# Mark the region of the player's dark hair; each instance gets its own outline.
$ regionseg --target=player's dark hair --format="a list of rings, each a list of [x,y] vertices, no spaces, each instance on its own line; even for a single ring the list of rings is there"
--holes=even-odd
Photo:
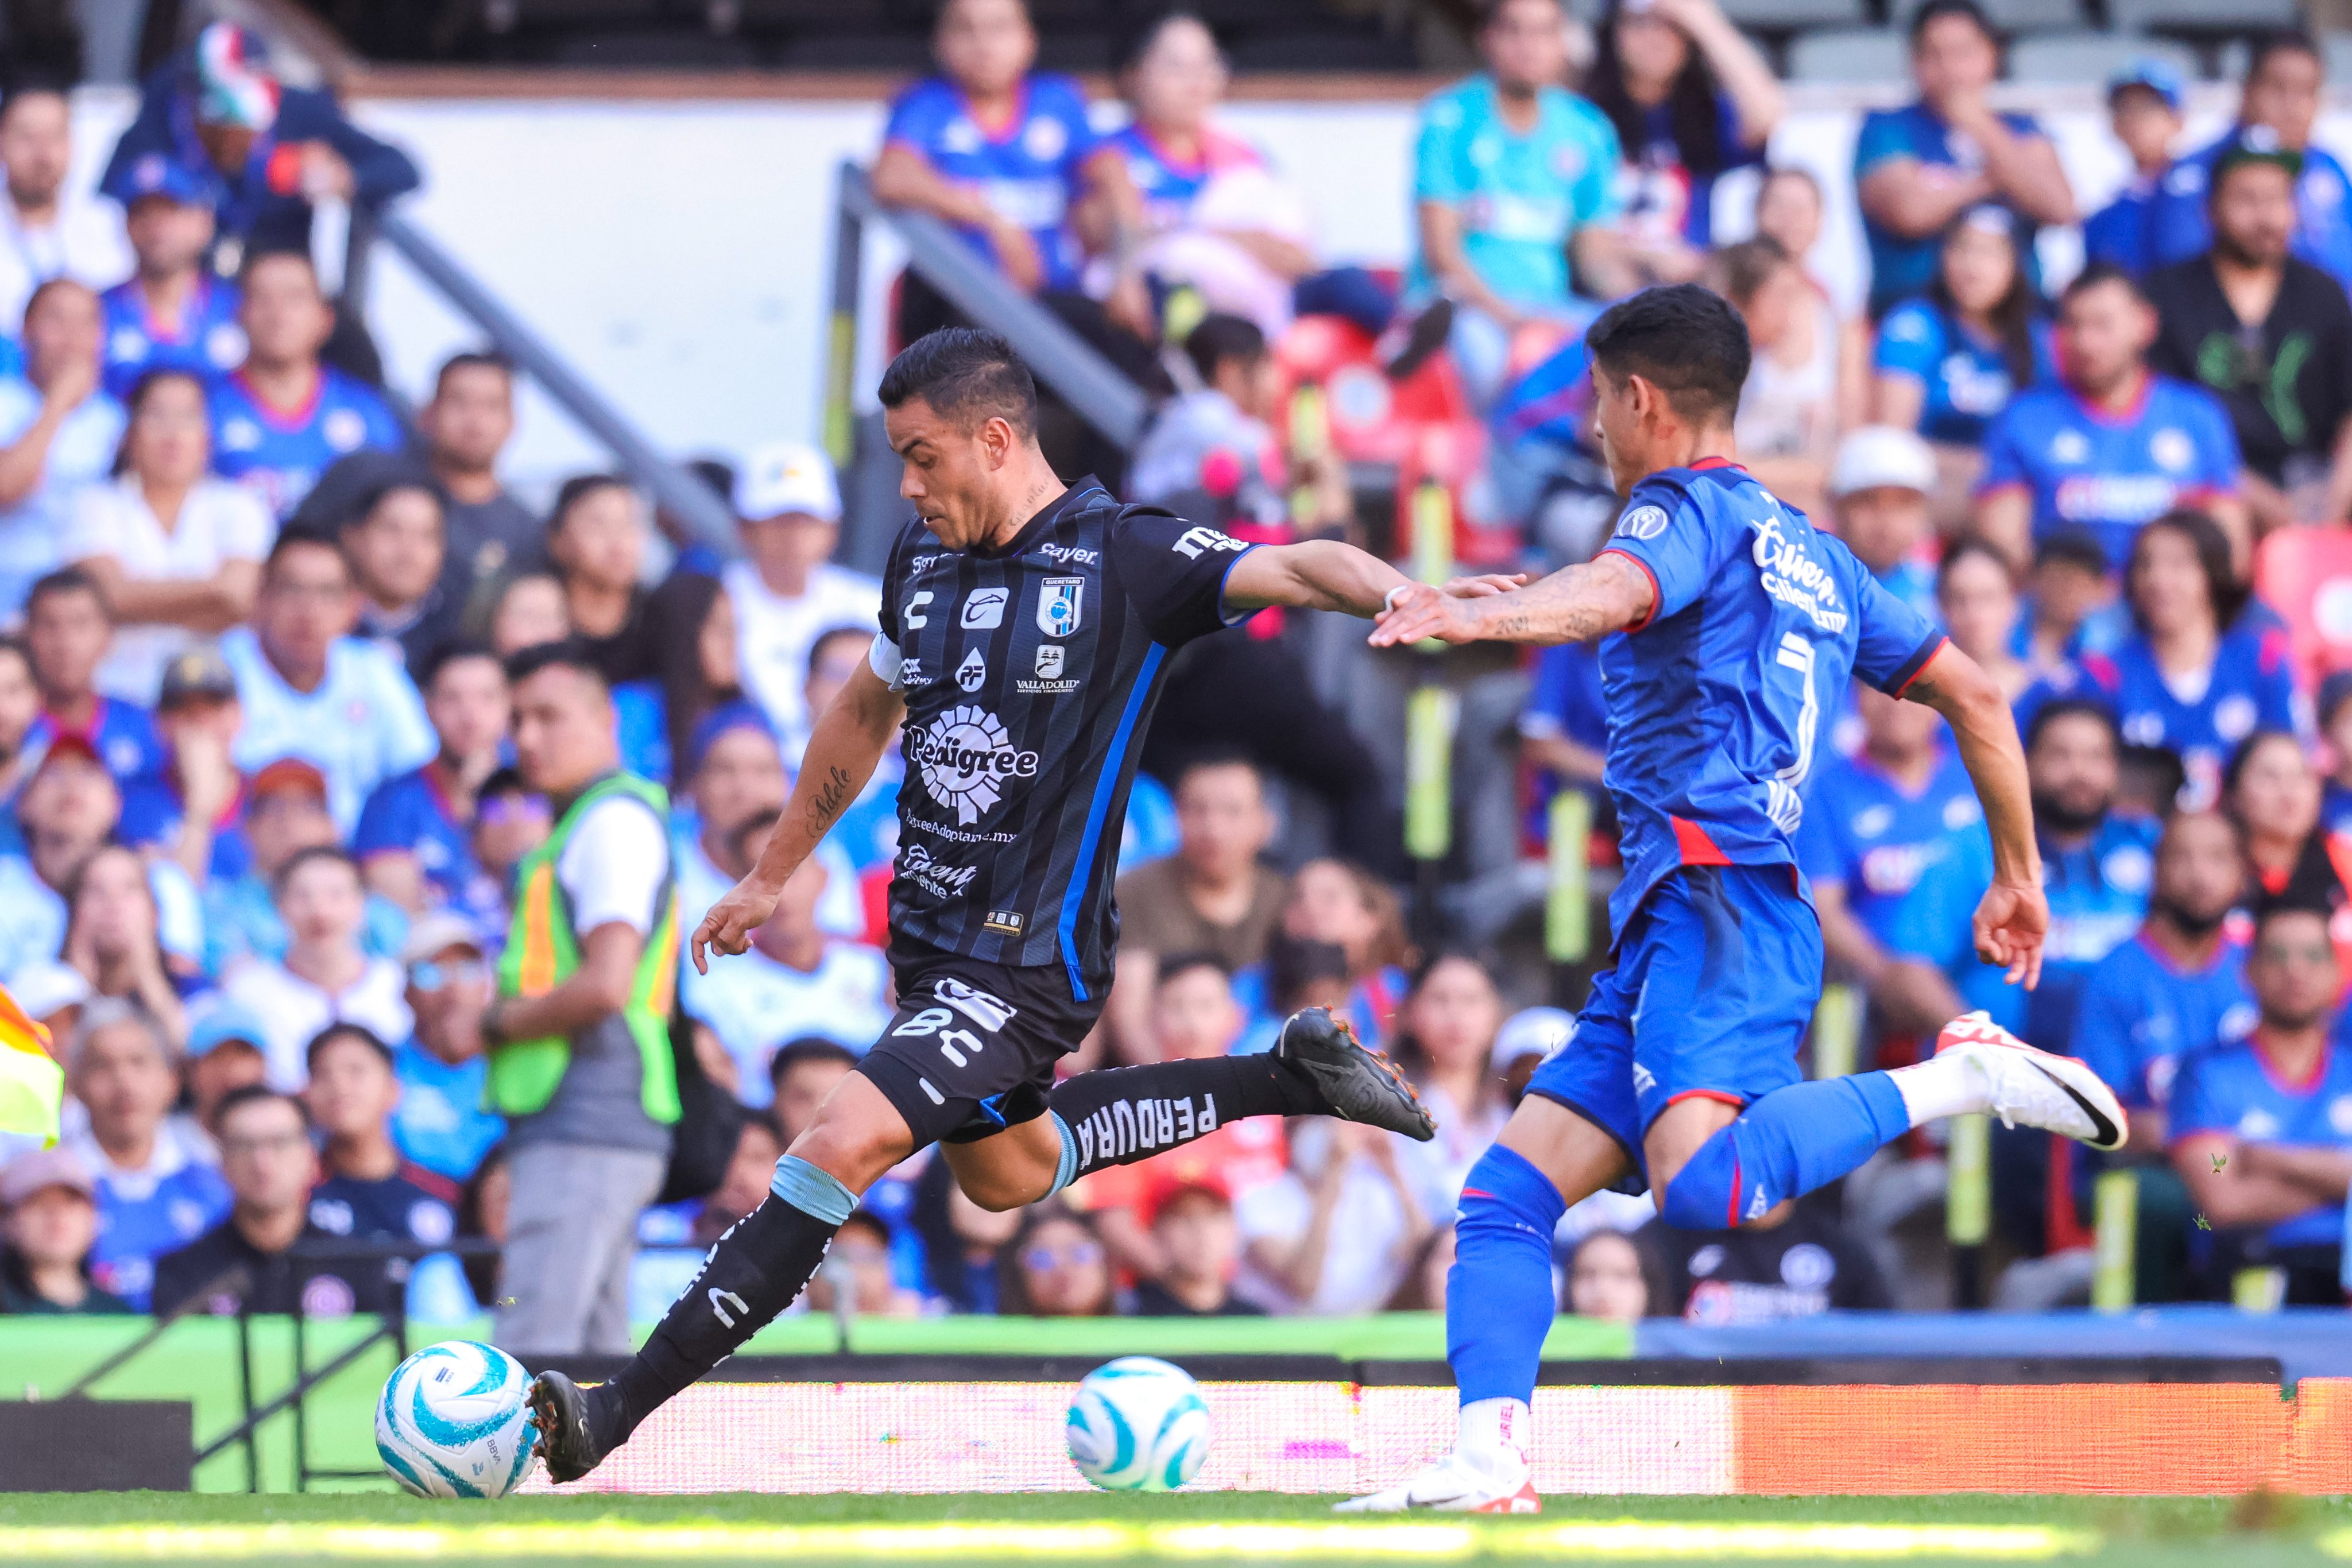
[[[338,844],[314,844],[299,849],[279,868],[271,880],[272,897],[281,896],[292,879],[303,869],[313,863],[329,862],[345,867],[364,886],[363,879],[357,858]]]
[[[2224,765],[2221,778],[2221,799],[2225,809],[2242,829],[2243,824],[2234,804],[2243,777],[2257,754],[2270,745],[2284,742],[2293,747],[2299,758],[2305,755],[2301,739],[2291,731],[2271,727],[2262,727],[2249,733],[2232,751]]]
[[[2045,564],[2071,565],[2103,577],[2109,568],[2104,546],[2095,534],[2079,526],[2058,528],[2042,539],[2035,549],[2032,563],[2036,569]]]
[[[247,1105],[263,1102],[281,1103],[292,1107],[306,1134],[312,1129],[313,1124],[308,1106],[300,1097],[263,1083],[247,1083],[230,1090],[222,1096],[214,1108],[210,1124],[215,1129],[225,1126],[228,1117]]]
[[[1213,970],[1223,979],[1231,982],[1232,972],[1226,964],[1213,953],[1198,950],[1172,955],[1161,961],[1157,971],[1155,988],[1163,987],[1190,973],[1201,970]]]
[[[511,383],[515,376],[514,363],[504,354],[495,350],[470,350],[455,353],[444,361],[435,375],[435,395],[442,395],[452,374],[470,370],[483,370],[496,372]]]
[[[1204,316],[1184,340],[1182,349],[1204,383],[1213,382],[1220,368],[1230,361],[1252,365],[1263,358],[1268,350],[1263,331],[1254,323],[1238,316],[1219,312]]]
[[[518,685],[547,669],[560,667],[578,673],[590,680],[598,687],[608,691],[610,684],[589,643],[575,636],[521,648],[507,657],[505,667],[509,684]]]
[[[1660,388],[1678,411],[1694,419],[1729,423],[1751,366],[1751,350],[1745,322],[1724,298],[1695,283],[1646,288],[1608,308],[1586,331],[1586,349],[1592,362],[1618,382],[1636,373]]]
[[[349,565],[338,538],[325,531],[307,527],[289,527],[279,531],[264,560],[263,580],[266,584],[275,580],[283,559],[296,550],[317,548],[331,554],[349,576]]]
[[[2111,262],[2096,261],[2088,264],[2068,283],[2060,295],[2062,306],[2070,304],[2081,296],[2104,286],[2119,285],[2137,300],[2145,303],[2146,297],[2137,280],[2126,269]]]
[[[2312,33],[2303,27],[2289,26],[2263,30],[2255,34],[2250,41],[2244,80],[2250,83],[2260,75],[2273,57],[2283,54],[2299,54],[2307,57],[2321,67],[2324,80],[2326,63],[2325,52]]]
[[[2165,531],[2182,538],[2194,551],[2207,583],[2208,597],[2217,632],[2229,628],[2251,597],[2251,589],[2240,583],[2232,565],[2229,542],[2217,523],[2202,511],[2183,507],[2146,523],[2134,540],[2124,571],[2124,596],[2135,622],[2144,632],[2147,628],[2136,598],[2151,536]]]
[[[2045,733],[2056,723],[2074,718],[2088,718],[2099,726],[2120,754],[2122,744],[2120,730],[2114,714],[2105,703],[2086,696],[2070,695],[2054,698],[2039,708],[2027,725],[2023,739],[2024,749],[2029,755],[2037,747]]]
[[[546,528],[551,537],[566,528],[573,509],[589,498],[609,490],[629,491],[631,487],[627,480],[619,475],[611,473],[592,473],[573,476],[563,482],[557,492]]]
[[[769,1075],[772,1085],[779,1085],[791,1070],[804,1063],[817,1061],[854,1065],[857,1060],[856,1054],[832,1039],[823,1036],[808,1035],[793,1039],[778,1049],[769,1063]]]
[[[26,595],[23,607],[27,621],[45,600],[62,595],[83,594],[91,598],[110,622],[112,618],[104,596],[94,579],[79,566],[67,566],[47,573],[36,580]]]
[[[499,668],[503,679],[505,664],[487,643],[472,638],[455,638],[437,644],[425,658],[419,671],[418,687],[428,694],[439,677],[445,671],[460,663],[474,660],[487,661]]]
[[[1970,533],[1958,537],[1948,547],[1938,566],[1937,576],[1937,591],[1940,595],[1957,565],[1971,558],[1987,559],[1998,567],[2013,590],[2016,586],[2016,573],[2006,553],[1980,535]]]
[[[349,1020],[340,1020],[329,1023],[310,1038],[304,1047],[305,1068],[315,1075],[320,1056],[325,1048],[339,1039],[352,1039],[371,1050],[388,1070],[394,1066],[394,1057],[392,1048],[372,1030],[362,1024]]]
[[[1670,87],[1665,99],[1671,138],[1683,166],[1696,178],[1714,174],[1725,168],[1718,81],[1703,50],[1693,41],[1686,49],[1685,63]],[[1616,37],[1619,24],[1629,8],[1627,0],[1609,0],[1593,29],[1594,57],[1582,82],[1584,95],[1610,119],[1624,149],[1637,150],[1648,144],[1647,110],[1633,101],[1627,89]]]
[[[1988,41],[1999,47],[2000,35],[1979,0],[1928,0],[1913,14],[1908,29],[1909,48],[1916,54],[1929,26],[1936,21],[1948,17],[1959,17],[1970,22]]]
[[[919,398],[940,414],[972,430],[990,418],[1002,417],[1022,436],[1033,436],[1036,427],[1037,394],[1033,375],[1003,335],[979,329],[956,327],[932,331],[903,349],[887,368],[877,392],[884,409],[894,410]]]
[[[2003,364],[2015,389],[2021,390],[2035,382],[2037,370],[2033,329],[2040,301],[2028,276],[2027,258],[2013,223],[2003,226],[2010,246],[2012,271],[2008,287],[1987,314],[2000,343]],[[1944,271],[1943,256],[1952,242],[1970,223],[1970,212],[1964,212],[1948,225],[1940,239],[1937,266],[1927,290],[1932,301],[1955,323],[1962,313]]]

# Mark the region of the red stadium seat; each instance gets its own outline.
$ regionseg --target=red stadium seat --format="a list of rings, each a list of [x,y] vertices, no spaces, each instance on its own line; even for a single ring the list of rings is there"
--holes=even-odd
[[[1332,448],[1349,462],[1403,464],[1421,427],[1433,423],[1469,423],[1472,410],[1449,358],[1438,353],[1402,382],[1391,382],[1381,370],[1371,336],[1354,324],[1335,317],[1311,316],[1299,318],[1276,343],[1275,351],[1282,380],[1282,408],[1290,407],[1290,392],[1303,383],[1324,387]]]
[[[1459,570],[1507,570],[1516,564],[1523,543],[1519,532],[1501,513],[1486,470],[1486,434],[1483,425],[1465,420],[1429,423],[1413,430],[1400,462],[1397,488],[1394,556],[1400,562],[1412,560],[1417,545],[1415,497],[1424,481],[1435,481],[1447,496],[1453,535],[1449,557]]]
[[[2256,552],[2254,580],[2257,592],[2288,622],[2297,668],[2309,684],[2333,670],[2352,667],[2352,531],[2342,528],[2294,527],[2276,530],[2263,540]]]

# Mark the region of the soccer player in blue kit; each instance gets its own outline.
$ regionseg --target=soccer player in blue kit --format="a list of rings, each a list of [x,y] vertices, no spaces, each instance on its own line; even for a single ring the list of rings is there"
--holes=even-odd
[[[1913,1125],[1979,1110],[2113,1149],[2126,1135],[2122,1108],[2082,1062],[2034,1051],[1976,1014],[1946,1025],[1932,1060],[1895,1071],[1804,1082],[1794,1052],[1821,990],[1822,938],[1791,848],[1824,726],[1851,674],[1944,715],[1981,801],[1997,863],[1971,925],[1977,954],[2030,988],[2036,981],[2047,922],[2023,758],[2007,705],[1991,679],[1915,612],[1885,591],[1851,554],[1736,465],[1731,421],[1751,361],[1745,324],[1726,302],[1695,285],[1648,289],[1610,308],[1587,332],[1601,445],[1626,509],[1596,559],[1507,592],[1412,591],[1378,618],[1375,644],[1498,640],[1545,643],[1600,638],[1611,737],[1606,778],[1621,819],[1624,876],[1612,901],[1616,967],[1601,976],[1568,1043],[1542,1063],[1500,1138],[1471,1170],[1461,1197],[1447,1298],[1448,1354],[1463,1402],[1455,1447],[1403,1484],[1340,1505],[1349,1511],[1536,1511],[1530,1409],[1541,1346],[1554,1312],[1551,1238],[1567,1206],[1627,1177],[1645,1178],[1668,1225],[1707,1230],[1744,1224],[1849,1171]]]

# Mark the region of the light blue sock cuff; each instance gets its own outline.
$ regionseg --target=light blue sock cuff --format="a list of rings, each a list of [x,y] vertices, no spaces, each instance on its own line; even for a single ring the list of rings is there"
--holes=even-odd
[[[1066,1187],[1074,1178],[1078,1160],[1078,1147],[1074,1133],[1063,1117],[1049,1111],[1049,1114],[1060,1137],[1061,1148],[1055,1179],[1045,1197],[1049,1197]]]
[[[856,1196],[835,1177],[804,1159],[788,1154],[778,1160],[771,1190],[776,1197],[820,1220],[837,1227],[845,1221],[856,1207]]]

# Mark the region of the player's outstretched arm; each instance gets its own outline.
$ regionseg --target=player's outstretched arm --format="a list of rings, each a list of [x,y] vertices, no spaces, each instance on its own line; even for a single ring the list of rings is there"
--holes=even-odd
[[[1223,600],[1227,613],[1236,615],[1269,606],[1338,611],[1368,620],[1380,612],[1391,593],[1413,587],[1410,580],[1391,565],[1359,549],[1336,540],[1309,540],[1287,545],[1257,547],[1237,559],[1224,581]]]
[[[904,698],[866,664],[861,664],[815,722],[791,798],[755,867],[710,909],[693,934],[690,952],[698,972],[708,973],[706,949],[723,955],[740,955],[747,949],[751,933],[771,916],[783,885],[863,789],[905,713]]]
[[[2008,982],[2032,988],[2038,983],[2049,919],[2034,831],[2026,765],[2011,711],[1998,686],[1974,661],[1948,640],[1919,672],[1902,695],[1935,708],[1949,724],[1984,811],[1993,850],[1994,877],[1972,920],[1975,950],[1983,961],[2004,966]]]
[[[1570,567],[1535,582],[1495,593],[1487,579],[1449,585],[1444,591],[1418,585],[1379,615],[1370,640],[1374,646],[1395,646],[1433,638],[1451,643],[1489,640],[1547,644],[1591,640],[1645,622],[1656,602],[1656,590],[1648,573],[1623,554],[1607,550],[1591,561]]]

